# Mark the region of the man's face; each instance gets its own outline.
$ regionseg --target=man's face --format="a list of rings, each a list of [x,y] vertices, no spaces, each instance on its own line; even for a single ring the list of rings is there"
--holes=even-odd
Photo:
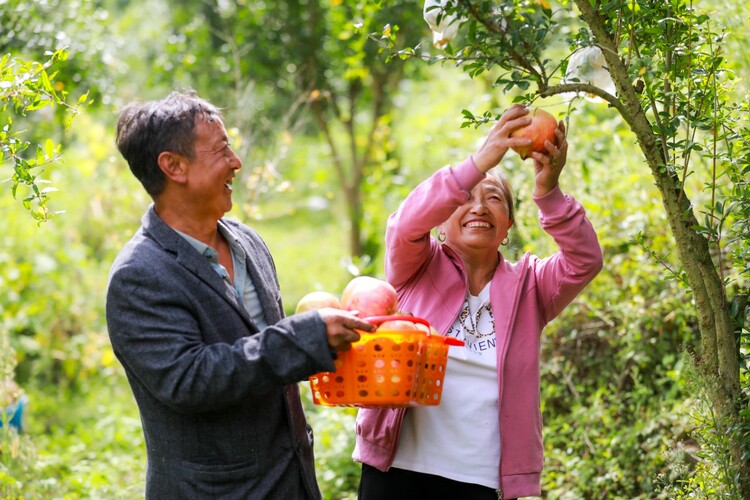
[[[192,160],[188,161],[187,188],[190,192],[193,205],[201,209],[217,220],[232,208],[232,182],[237,172],[241,167],[241,161],[232,149],[229,140],[225,127],[220,120],[209,121],[199,118],[196,124],[196,139],[194,145],[194,154]]]

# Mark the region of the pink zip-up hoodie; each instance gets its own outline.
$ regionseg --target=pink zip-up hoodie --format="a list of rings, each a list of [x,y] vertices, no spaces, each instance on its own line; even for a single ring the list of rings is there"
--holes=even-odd
[[[581,205],[558,188],[534,200],[539,209],[539,218],[543,229],[553,237],[561,250],[544,260],[527,253],[516,263],[505,261],[502,253],[490,287],[490,298],[496,326],[498,385],[500,408],[501,459],[498,465],[503,498],[540,496],[543,461],[542,425],[540,405],[540,341],[543,327],[563,310],[601,270],[603,258],[596,234]],[[400,309],[426,319],[440,332],[446,332],[458,315],[469,287],[462,261],[447,245],[440,245],[430,234],[431,229],[445,222],[456,209],[468,200],[471,190],[485,177],[470,157],[454,168],[444,167],[416,187],[389,219],[386,234],[386,279],[397,289]],[[360,409],[357,417],[354,459],[384,471],[390,469],[398,445],[400,430],[407,408],[391,409]]]

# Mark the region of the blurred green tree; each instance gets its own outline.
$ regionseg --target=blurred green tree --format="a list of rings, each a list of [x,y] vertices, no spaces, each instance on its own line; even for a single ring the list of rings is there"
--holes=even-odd
[[[86,102],[86,95],[74,106],[67,105],[65,92],[57,90],[54,81],[55,74],[50,75],[47,69],[59,60],[64,60],[67,55],[66,51],[61,50],[54,53],[47,62],[25,61],[5,55],[0,58],[0,118],[2,125],[0,132],[0,166],[12,165],[13,173],[10,178],[11,192],[15,198],[19,195],[19,187],[28,188],[29,192],[21,197],[24,207],[28,209],[33,218],[39,221],[46,221],[50,215],[47,207],[48,195],[55,188],[39,186],[47,182],[39,177],[44,168],[60,159],[60,146],[49,138],[38,144],[31,157],[25,156],[32,143],[24,138],[23,131],[16,131],[14,118],[26,116],[50,106],[56,106],[68,109],[71,117],[78,112],[78,108]]]
[[[93,0],[85,0],[71,4],[56,0],[46,2],[11,0],[0,3],[0,121],[2,128],[0,132],[0,168],[12,164],[13,172],[10,181],[12,195],[19,198],[35,220],[43,221],[58,211],[50,212],[47,205],[49,193],[55,190],[42,175],[61,159],[67,131],[76,115],[95,102],[108,102],[112,91],[112,67],[114,59],[112,52],[115,48],[105,31],[106,12],[95,7]]]
[[[244,1],[223,2],[213,1],[188,2],[172,7],[171,32],[162,52],[153,54],[156,70],[151,74],[159,85],[194,87],[203,95],[227,107],[228,123],[239,128],[245,138],[241,150],[259,143],[268,145],[272,130],[279,125],[287,131],[286,138],[292,141],[297,133],[321,134],[327,145],[329,166],[343,195],[350,231],[350,254],[367,262],[379,252],[380,228],[368,229],[365,219],[368,193],[374,182],[369,176],[386,162],[394,150],[388,135],[392,99],[404,78],[419,71],[419,65],[408,66],[403,60],[386,64],[378,54],[380,48],[367,42],[367,34],[389,18],[398,18],[401,35],[397,41],[387,27],[378,36],[406,46],[418,43],[428,32],[423,24],[420,5],[414,0],[399,2],[382,10],[364,2],[286,0],[275,2]],[[259,175],[253,166],[247,172],[253,182],[274,177]],[[275,171],[278,159],[262,162]],[[253,191],[264,192],[264,186],[254,185]]]

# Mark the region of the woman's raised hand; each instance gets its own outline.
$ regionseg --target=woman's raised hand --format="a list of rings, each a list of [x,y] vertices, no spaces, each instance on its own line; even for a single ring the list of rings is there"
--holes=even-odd
[[[546,152],[534,152],[530,154],[533,159],[535,172],[535,183],[534,196],[539,197],[543,196],[556,187],[558,183],[561,172],[565,165],[568,147],[566,136],[565,124],[561,120],[555,132],[556,139],[554,144],[549,141],[545,142]]]
[[[516,130],[530,124],[532,120],[527,117],[528,109],[522,105],[514,104],[507,110],[493,126],[482,145],[476,153],[472,155],[473,160],[477,168],[484,173],[497,165],[502,159],[509,148],[527,146],[531,144],[531,140],[524,138],[513,138],[509,136]]]

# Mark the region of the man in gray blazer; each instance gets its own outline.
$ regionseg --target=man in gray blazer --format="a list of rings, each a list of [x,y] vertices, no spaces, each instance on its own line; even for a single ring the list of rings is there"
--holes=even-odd
[[[219,110],[193,93],[172,93],[162,100],[129,105],[121,113],[117,127],[117,146],[135,175],[153,199],[137,232],[117,257],[110,272],[106,309],[108,328],[114,351],[124,368],[139,408],[147,450],[146,498],[153,499],[317,499],[321,497],[315,476],[311,432],[306,422],[296,383],[319,371],[332,371],[334,355],[360,338],[356,330],[370,331],[374,328],[351,313],[328,308],[285,317],[275,267],[267,246],[253,229],[223,216],[232,208],[232,182],[241,165],[229,142]]]

